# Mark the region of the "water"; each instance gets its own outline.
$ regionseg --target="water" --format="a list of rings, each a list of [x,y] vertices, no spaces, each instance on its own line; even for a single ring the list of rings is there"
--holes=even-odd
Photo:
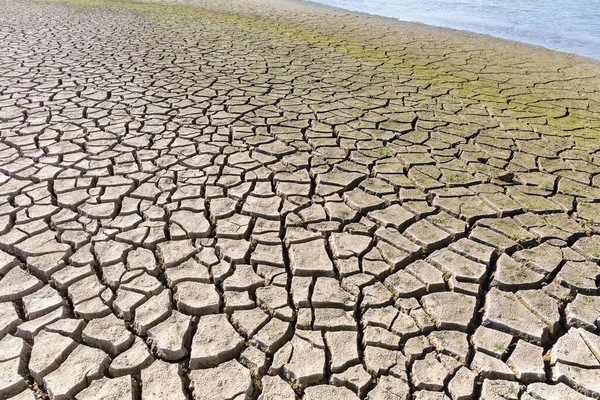
[[[438,26],[471,31],[543,46],[552,49],[600,59],[600,0],[423,0],[312,0],[318,3],[356,11]]]

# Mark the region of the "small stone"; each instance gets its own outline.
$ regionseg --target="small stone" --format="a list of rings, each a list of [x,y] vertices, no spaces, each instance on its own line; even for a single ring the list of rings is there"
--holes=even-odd
[[[496,177],[500,180],[504,182],[511,182],[514,178],[515,174],[511,171],[502,171],[498,173]]]

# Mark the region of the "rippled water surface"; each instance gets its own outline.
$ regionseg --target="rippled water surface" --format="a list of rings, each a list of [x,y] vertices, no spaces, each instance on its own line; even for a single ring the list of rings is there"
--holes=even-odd
[[[314,0],[315,2],[337,7],[395,18],[400,20],[417,22],[493,35],[498,37],[540,45],[553,49],[600,59],[600,0],[444,0]]]

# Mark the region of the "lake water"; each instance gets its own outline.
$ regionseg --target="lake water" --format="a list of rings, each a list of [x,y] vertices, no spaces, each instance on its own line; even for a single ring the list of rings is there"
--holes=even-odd
[[[405,21],[419,22],[432,25],[471,31],[543,46],[552,49],[600,59],[600,0],[424,0],[312,0],[318,3],[346,9],[394,18]]]

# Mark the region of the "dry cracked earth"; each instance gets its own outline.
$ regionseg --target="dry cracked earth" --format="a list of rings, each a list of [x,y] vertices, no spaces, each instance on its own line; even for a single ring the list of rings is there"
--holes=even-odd
[[[573,400],[600,399],[600,265],[600,67],[588,61],[465,34],[407,25],[286,1],[255,0],[167,5],[118,2],[37,2],[0,0],[0,399],[217,399]]]

